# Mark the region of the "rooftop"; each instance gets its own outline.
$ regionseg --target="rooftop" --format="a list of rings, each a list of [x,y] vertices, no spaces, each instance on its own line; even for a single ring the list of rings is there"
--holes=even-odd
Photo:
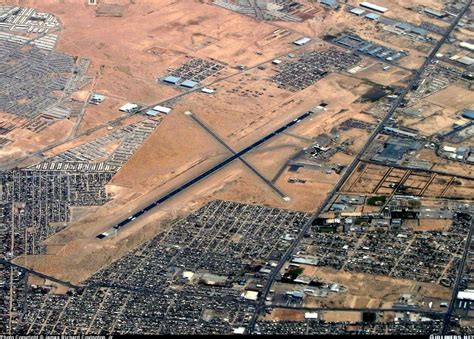
[[[157,111],[158,112],[167,114],[171,112],[172,109],[170,108],[158,105],[154,107],[153,106],[153,110]]]
[[[155,116],[159,113],[157,111],[153,110],[148,110],[146,113],[146,115],[151,116]]]
[[[196,86],[197,84],[197,82],[190,80],[186,80],[180,84],[182,86],[188,88],[192,88]]]
[[[354,8],[350,10],[351,13],[357,15],[361,15],[366,12],[365,11],[365,10],[360,8]]]
[[[94,94],[91,96],[91,100],[98,101],[102,101],[106,98],[104,97],[106,96],[98,94]]]
[[[133,110],[139,107],[137,104],[129,103],[126,104],[119,109],[121,111],[128,112]]]
[[[320,0],[320,3],[330,7],[335,8],[339,6],[337,0]]]
[[[469,119],[474,120],[474,109],[464,109],[464,113],[463,111],[462,116]]]
[[[311,39],[307,37],[304,37],[298,40],[294,41],[294,44],[302,46],[300,45],[302,45],[306,44],[311,41]]]
[[[425,8],[424,11],[429,14],[431,14],[438,17],[442,17],[446,15],[446,13],[444,12],[438,11],[433,9],[427,8]]]
[[[163,79],[163,81],[169,83],[173,84],[177,84],[181,79],[181,78],[173,76],[167,76],[167,77]]]
[[[366,18],[372,20],[378,20],[380,17],[381,16],[375,13],[369,13],[365,15]]]
[[[389,9],[386,8],[375,4],[373,4],[369,2],[364,2],[360,3],[360,6],[364,7],[380,12],[384,13],[385,12]]]

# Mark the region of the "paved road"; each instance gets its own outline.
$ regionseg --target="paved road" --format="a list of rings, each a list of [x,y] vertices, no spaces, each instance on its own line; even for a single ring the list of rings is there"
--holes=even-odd
[[[449,330],[449,324],[451,319],[451,315],[453,314],[455,308],[455,304],[457,300],[457,296],[459,289],[459,285],[463,275],[464,269],[469,252],[471,244],[474,227],[473,221],[471,218],[471,223],[466,243],[461,261],[459,264],[456,278],[447,312],[446,312],[444,321],[443,330],[442,334],[446,335]]]
[[[65,286],[70,288],[79,289],[80,287],[69,282],[64,281],[51,276],[46,275],[42,273],[36,271],[29,268],[18,265],[6,260],[2,259],[0,259],[0,265],[10,266],[15,268],[21,271],[27,272],[29,273],[40,277],[54,282]]]
[[[118,230],[128,224],[157,206],[165,202],[176,195],[185,190],[216,172],[235,160],[241,157],[255,148],[280,134],[294,125],[307,118],[313,114],[310,112],[306,112],[278,129],[255,142],[249,146],[238,152],[208,170],[175,189],[166,194],[154,202],[143,209],[133,214],[126,219],[116,224],[113,228]],[[104,238],[99,233],[98,238]]]
[[[6,170],[14,168],[21,164],[21,163],[27,159],[37,156],[39,157],[43,155],[43,153],[53,149],[68,142],[75,140],[83,136],[88,135],[92,133],[108,126],[116,124],[130,117],[130,115],[126,115],[96,126],[80,133],[79,133],[72,137],[69,137],[63,140],[58,141],[51,144],[38,150],[23,156],[7,161],[2,162],[0,165],[0,170]]]
[[[5,170],[15,168],[27,159],[37,156],[42,156],[43,153],[66,143],[77,139],[82,136],[91,134],[92,133],[103,128],[113,125],[129,118],[132,115],[126,114],[128,115],[121,116],[113,120],[100,124],[80,133],[49,145],[26,155],[18,157],[14,159],[2,162],[0,165],[0,170]],[[306,48],[310,45],[315,43],[312,41],[303,46],[298,46],[284,53],[279,54],[245,69],[218,79],[206,85],[199,85],[192,89],[184,91],[178,94],[145,107],[133,114],[143,114],[143,120],[147,119],[148,117],[144,115],[146,111],[158,105],[162,105],[169,101],[175,100],[207,87],[211,87],[221,82],[242,74],[250,70],[257,68],[270,62],[274,59],[279,58],[291,53],[294,53],[303,48]]]
[[[277,187],[273,183],[273,182],[264,177],[255,167],[243,158],[239,156],[239,160],[256,175],[275,192],[276,192],[279,197],[284,199],[288,199],[285,193],[284,193]],[[190,112],[184,113],[190,117],[209,134],[230,152],[235,155],[236,153],[230,146],[226,144],[224,140],[207,126],[194,114]]]
[[[446,34],[440,39],[423,64],[416,72],[406,87],[392,105],[387,114],[381,121],[377,127],[373,132],[361,150],[357,155],[325,199],[306,224],[305,224],[296,238],[282,257],[277,265],[269,276],[260,296],[255,312],[247,327],[246,333],[252,333],[258,318],[262,311],[267,297],[273,282],[286,262],[289,258],[296,247],[300,242],[311,226],[313,222],[323,210],[327,204],[331,201],[355,168],[363,155],[379,133],[392,116],[414,84],[420,79],[422,73],[425,69],[433,60],[436,54],[467,10],[472,2],[472,0],[470,0],[447,30]]]
[[[415,171],[422,172],[426,172],[426,173],[443,175],[454,176],[457,178],[469,180],[474,180],[474,176],[464,175],[456,173],[453,174],[452,172],[444,171],[429,169],[425,169],[413,166],[406,165],[392,164],[387,165],[380,161],[377,161],[369,159],[367,160],[362,160],[362,162],[370,164],[378,165],[387,166],[399,169]]]
[[[255,13],[256,19],[257,21],[261,21],[263,20],[263,16],[262,11],[257,5],[255,0],[251,0],[249,1]]]
[[[470,128],[473,124],[474,126],[474,121],[469,121],[469,122],[465,124],[458,128],[452,130],[442,135],[441,138],[444,139],[448,138],[450,136],[458,133],[465,129]]]

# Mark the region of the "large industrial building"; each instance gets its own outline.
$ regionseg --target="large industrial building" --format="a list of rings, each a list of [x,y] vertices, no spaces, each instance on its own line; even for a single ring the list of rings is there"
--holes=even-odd
[[[385,13],[388,9],[384,7],[374,4],[367,2],[364,2],[360,3],[360,6],[366,8],[382,13]]]

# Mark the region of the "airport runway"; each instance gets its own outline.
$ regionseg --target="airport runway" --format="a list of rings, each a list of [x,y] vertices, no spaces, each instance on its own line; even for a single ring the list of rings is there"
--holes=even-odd
[[[264,177],[255,167],[243,158],[239,156],[239,160],[256,175],[280,197],[286,200],[289,199],[279,188],[275,186],[273,182]],[[190,112],[184,113],[189,116],[195,122],[201,127],[209,134],[229,151],[235,155],[236,153],[231,147],[227,145],[223,139],[202,122],[199,119],[196,115]]]
[[[178,99],[207,87],[211,87],[221,82],[237,76],[271,62],[273,59],[282,57],[289,54],[293,53],[314,43],[314,41],[310,41],[309,43],[303,46],[298,46],[284,53],[272,57],[257,64],[218,79],[206,85],[200,84],[192,89],[184,91],[184,90],[180,93],[154,103],[154,104],[143,107],[139,111],[132,114],[127,114],[110,121],[105,122],[77,134],[51,144],[31,153],[12,159],[0,164],[0,170],[8,170],[16,167],[26,160],[33,157],[39,157],[43,156],[43,153],[62,145],[77,139],[85,135],[88,135],[96,131],[119,123],[133,115],[142,115],[142,120],[149,118],[145,115],[146,111],[158,105],[162,105],[169,101]]]
[[[126,219],[116,224],[113,228],[118,230],[141,216],[157,206],[163,203],[185,190],[223,168],[230,163],[246,154],[255,148],[285,131],[301,121],[309,117],[313,112],[306,112],[273,132],[260,139],[254,143],[221,162],[198,176],[190,180],[184,184],[166,194],[151,204],[139,211],[133,214]],[[108,236],[103,233],[96,236],[100,239],[104,238]]]

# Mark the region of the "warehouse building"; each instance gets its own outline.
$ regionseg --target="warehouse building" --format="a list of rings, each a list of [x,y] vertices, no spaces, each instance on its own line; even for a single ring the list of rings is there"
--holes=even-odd
[[[444,12],[443,12],[428,8],[426,8],[425,7],[424,12],[430,15],[434,16],[438,18],[442,18],[446,16],[447,14]]]
[[[165,81],[163,82],[170,84],[176,85],[177,84],[181,81],[181,78],[173,76],[168,76],[162,80]]]
[[[90,99],[89,102],[89,103],[97,105],[105,100],[105,96],[103,95],[97,94],[93,94]]]
[[[172,109],[171,108],[158,105],[154,107],[153,106],[153,110],[154,110],[160,113],[168,114],[170,113]]]
[[[354,8],[350,10],[350,13],[354,14],[358,16],[360,16],[365,13],[365,10],[364,10],[360,8]]]
[[[408,137],[415,138],[417,137],[417,134],[408,132],[397,128],[389,127],[384,127],[384,131],[390,133],[392,133]]]
[[[470,66],[474,64],[474,58],[471,58],[467,56],[466,56],[455,55],[451,57],[450,60],[455,61],[461,64],[466,66]]]
[[[370,19],[368,20],[378,21],[380,17],[381,16],[375,13],[369,13],[365,15],[365,18]]]
[[[469,119],[474,120],[474,109],[464,109],[464,112],[462,113],[462,117]]]
[[[183,87],[192,89],[193,88],[197,85],[197,82],[190,80],[185,80],[185,81],[181,83],[182,88]]]
[[[126,104],[120,108],[119,107],[119,111],[125,112],[128,113],[133,113],[137,112],[140,108],[140,106],[136,104],[132,103],[128,103]]]
[[[320,3],[333,9],[337,9],[339,6],[338,1],[336,0],[320,0]]]
[[[202,92],[207,94],[211,94],[215,93],[215,90],[210,88],[205,88],[207,87],[201,89]]]
[[[459,291],[457,295],[457,298],[461,300],[469,300],[474,301],[474,290],[470,289],[467,289],[463,291]]]
[[[465,42],[462,42],[458,45],[460,45],[460,47],[467,49],[471,51],[474,51],[474,44],[469,43]]]
[[[146,113],[146,115],[154,117],[158,115],[158,112],[152,109],[150,111],[149,109]]]
[[[307,37],[304,37],[300,39],[293,42],[295,45],[302,46],[310,42],[311,40],[311,39]]]
[[[364,2],[360,3],[360,6],[366,8],[382,13],[385,13],[388,9],[384,7],[374,4],[367,2]]]

